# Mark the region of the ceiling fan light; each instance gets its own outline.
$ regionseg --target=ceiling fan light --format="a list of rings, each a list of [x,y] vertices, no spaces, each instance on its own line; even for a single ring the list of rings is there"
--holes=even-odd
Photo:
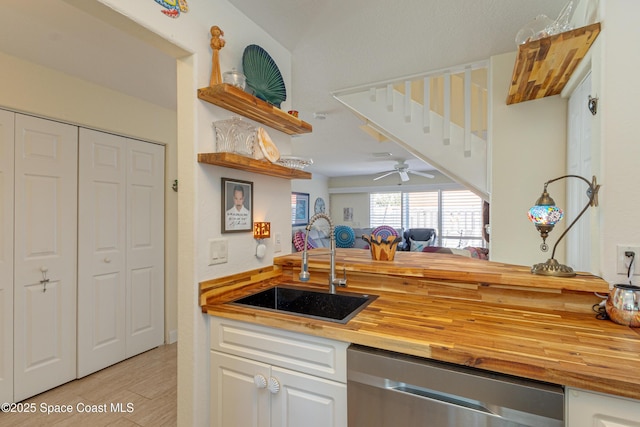
[[[410,178],[409,177],[407,171],[403,170],[399,170],[398,172],[403,183],[409,181]]]

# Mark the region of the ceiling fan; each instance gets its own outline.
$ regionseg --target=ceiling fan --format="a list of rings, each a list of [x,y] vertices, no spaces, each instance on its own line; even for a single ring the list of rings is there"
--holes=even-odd
[[[393,170],[383,172],[381,175],[373,179],[375,181],[390,175],[394,173],[398,173],[400,177],[402,182],[406,182],[410,180],[408,173],[422,176],[428,178],[434,178],[434,175],[418,171],[414,171],[410,169],[408,164],[403,160],[398,160]]]

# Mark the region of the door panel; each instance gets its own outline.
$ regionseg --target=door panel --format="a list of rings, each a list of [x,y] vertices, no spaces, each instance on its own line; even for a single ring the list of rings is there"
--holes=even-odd
[[[15,127],[15,212],[14,277],[14,399],[18,401],[73,379],[76,371],[76,254],[77,236],[77,127],[27,116],[16,114]]]
[[[271,367],[271,375],[279,381],[281,387],[279,392],[272,395],[272,412],[271,417],[272,425],[282,426],[335,427],[346,425],[347,415],[347,385],[278,367]]]
[[[270,375],[270,367],[266,364],[251,360],[212,351],[210,355],[210,382],[211,386],[210,423],[211,427],[225,427],[229,426],[242,427],[266,427],[271,425],[270,420],[270,393],[265,387],[259,388],[254,381],[255,376],[261,376],[267,381]]]
[[[127,157],[127,305],[126,313],[127,325],[127,358],[164,343],[164,154],[164,146],[133,140],[128,140]]]
[[[0,110],[0,402],[13,402],[13,396],[13,249],[14,172],[13,168],[14,160],[14,114],[4,110]]]
[[[82,377],[126,358],[125,302],[126,298],[126,153],[127,139],[122,137],[81,128],[80,133],[79,164],[79,203],[78,306],[78,376]]]

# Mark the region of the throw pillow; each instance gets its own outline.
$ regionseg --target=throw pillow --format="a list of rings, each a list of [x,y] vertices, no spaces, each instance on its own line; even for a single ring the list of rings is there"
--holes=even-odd
[[[301,231],[296,231],[294,235],[293,242],[294,246],[298,252],[303,251],[304,247],[305,233]],[[313,239],[309,237],[307,240],[307,249],[313,249],[317,247],[317,245]]]
[[[410,251],[415,252],[422,252],[426,247],[430,246],[431,240],[430,238],[428,241],[417,241],[410,238]]]

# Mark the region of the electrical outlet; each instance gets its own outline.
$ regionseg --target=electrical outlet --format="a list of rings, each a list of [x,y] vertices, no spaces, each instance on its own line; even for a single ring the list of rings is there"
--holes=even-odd
[[[634,264],[634,268],[633,275],[640,275],[640,246],[624,245],[617,245],[617,273],[626,275],[628,271],[628,263],[631,259],[625,255],[627,252],[631,252],[635,253]]]
[[[226,263],[228,260],[228,242],[226,238],[220,238],[218,239],[209,239],[209,252],[208,265],[212,265]]]
[[[282,246],[281,239],[282,241],[282,236],[280,232],[278,232],[274,234],[274,253],[277,253],[282,251]]]

